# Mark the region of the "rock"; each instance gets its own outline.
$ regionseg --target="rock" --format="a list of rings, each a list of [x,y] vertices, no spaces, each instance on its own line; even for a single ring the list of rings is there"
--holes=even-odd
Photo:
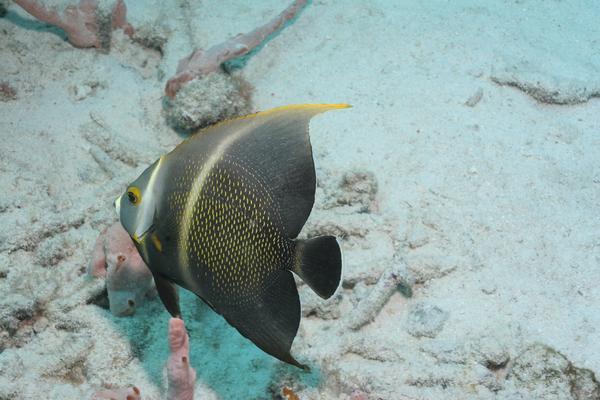
[[[375,200],[378,189],[378,184],[374,174],[368,171],[353,171],[345,174],[342,178],[336,198],[337,205],[342,205],[355,206],[359,208],[358,212],[371,212],[377,209]]]
[[[574,368],[573,367],[574,377],[571,381],[571,393],[575,399],[580,400],[587,399],[596,400],[600,399],[600,385],[594,373],[590,369]]]
[[[513,378],[525,388],[538,394],[543,398],[555,398],[579,400],[600,400],[600,385],[593,372],[589,370],[576,367],[562,354],[550,347],[542,344],[534,344],[523,351],[515,360],[509,377]]]
[[[95,94],[98,88],[105,88],[106,84],[100,82],[94,81],[87,81],[82,83],[70,86],[68,90],[70,96],[72,100],[76,101],[80,101],[86,99],[86,98]]]
[[[13,294],[10,298],[6,297],[0,300],[0,328],[6,329],[10,334],[14,334],[17,330],[19,326],[19,322],[33,317],[36,312],[36,304],[34,300],[21,295]]]
[[[136,28],[133,38],[133,41],[149,49],[152,49],[158,52],[162,55],[164,52],[164,47],[167,42],[167,34],[166,29],[159,21],[155,21],[149,24],[144,24]]]
[[[93,93],[94,90],[93,90],[92,86],[85,84],[80,84],[78,85],[73,85],[69,87],[69,94],[73,100],[78,101],[84,100],[86,98]]]
[[[510,360],[510,355],[505,345],[497,339],[493,335],[482,337],[477,343],[474,351],[478,358],[480,364],[493,371],[503,368],[505,368]]]
[[[425,337],[434,338],[442,329],[448,317],[448,313],[436,306],[425,303],[417,303],[411,309],[407,318],[406,325],[406,329],[409,334],[415,337]]]
[[[175,128],[190,131],[210,125],[223,120],[248,113],[251,108],[251,98],[253,87],[240,76],[234,76],[219,72],[215,72],[203,77],[192,80],[181,89],[173,100],[169,100],[165,111],[168,123]]]

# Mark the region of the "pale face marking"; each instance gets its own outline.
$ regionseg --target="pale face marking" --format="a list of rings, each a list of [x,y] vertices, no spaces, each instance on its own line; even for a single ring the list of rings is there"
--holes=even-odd
[[[146,187],[143,193],[138,213],[136,214],[135,229],[133,239],[139,242],[143,241],[145,235],[152,227],[154,220],[154,215],[156,211],[157,197],[155,187],[159,170],[162,165],[165,156],[159,158],[158,163],[152,171]]]

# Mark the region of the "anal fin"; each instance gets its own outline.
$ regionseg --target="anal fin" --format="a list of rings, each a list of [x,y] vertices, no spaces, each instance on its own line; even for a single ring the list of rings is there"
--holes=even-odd
[[[272,280],[270,285],[264,290],[259,300],[251,304],[236,307],[230,306],[222,310],[223,317],[244,336],[249,339],[262,350],[282,361],[306,370],[309,368],[298,362],[290,353],[291,346],[297,332],[300,321],[300,302],[295,282],[292,274],[284,269],[274,272],[277,276]]]

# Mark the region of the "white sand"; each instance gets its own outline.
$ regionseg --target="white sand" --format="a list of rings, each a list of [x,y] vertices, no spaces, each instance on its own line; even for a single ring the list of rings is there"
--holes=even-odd
[[[307,102],[349,102],[354,108],[319,116],[310,127],[320,182],[317,208],[307,227],[308,233],[344,231],[345,287],[330,304],[304,319],[293,349],[296,357],[313,365],[313,374],[305,375],[261,353],[191,295],[183,297],[182,306],[191,334],[191,362],[198,372],[197,399],[269,398],[287,384],[306,399],[347,398],[357,388],[373,399],[598,398],[574,393],[581,375],[534,373],[551,362],[535,353],[529,365],[518,356],[536,342],[550,347],[553,363],[563,355],[575,366],[600,375],[600,100],[600,4],[596,1],[313,1],[295,21],[249,59],[241,72],[255,87],[255,109]],[[82,274],[98,231],[116,219],[111,202],[150,162],[182,139],[165,124],[161,103],[165,80],[174,73],[177,61],[197,46],[207,47],[240,32],[247,32],[282,10],[281,1],[264,0],[254,6],[238,1],[128,3],[131,24],[156,23],[161,12],[169,41],[157,70],[152,68],[152,56],[132,44],[114,48],[109,54],[74,48],[13,5],[0,23],[0,77],[17,90],[17,100],[0,103],[0,318],[0,338],[6,347],[0,354],[0,399],[83,398],[104,387],[137,384],[145,399],[158,399],[164,393],[163,366],[167,356],[167,314],[156,299],[131,318],[117,318],[86,300],[101,289],[101,282],[89,282]],[[396,292],[374,322],[355,332],[345,326],[355,304],[366,297],[383,270],[404,259],[418,281],[410,298]],[[372,172],[377,179],[376,213],[357,213],[357,207],[335,205],[344,192],[337,185],[348,171]],[[34,313],[15,320],[16,303]],[[306,305],[314,302],[302,287]],[[146,57],[151,67],[137,68]],[[562,105],[538,101],[575,103]]]

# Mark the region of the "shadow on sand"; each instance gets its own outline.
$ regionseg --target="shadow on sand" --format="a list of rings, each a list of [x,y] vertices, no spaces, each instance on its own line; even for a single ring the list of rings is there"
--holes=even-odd
[[[320,381],[320,374],[313,365],[312,372],[308,373],[283,363],[261,351],[194,295],[180,288],[182,310],[190,339],[190,361],[197,374],[197,380],[214,391],[222,399],[254,399],[279,398],[282,387],[272,387],[273,382],[285,382],[304,387],[316,387]],[[141,361],[149,377],[164,391],[165,387],[163,370],[169,355],[167,337],[169,316],[159,299],[153,299],[139,309],[133,317],[126,318],[111,317],[115,325],[130,341],[134,353]]]

